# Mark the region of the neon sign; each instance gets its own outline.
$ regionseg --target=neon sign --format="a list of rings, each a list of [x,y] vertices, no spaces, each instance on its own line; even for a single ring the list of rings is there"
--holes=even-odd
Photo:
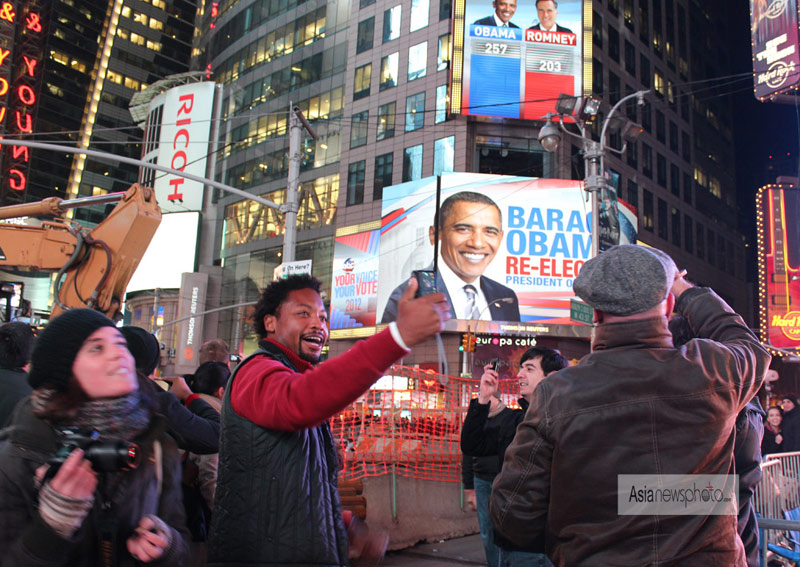
[[[17,11],[11,2],[0,2],[0,20],[10,23],[14,41],[9,42],[10,49],[0,48],[0,98],[0,132],[10,137],[20,137],[34,132],[34,118],[37,106],[42,72],[40,63],[43,55],[43,38],[45,30],[36,2],[25,2]],[[17,146],[7,146],[4,151],[2,178],[0,182],[0,197],[10,197],[15,200],[20,200],[28,186],[28,173],[30,161],[30,152],[27,147]]]

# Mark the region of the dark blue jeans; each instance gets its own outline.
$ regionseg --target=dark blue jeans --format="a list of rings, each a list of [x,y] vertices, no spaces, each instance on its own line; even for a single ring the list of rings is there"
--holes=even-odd
[[[488,567],[499,567],[499,549],[494,543],[494,535],[488,507],[492,486],[492,482],[484,480],[474,476],[474,483],[477,512],[481,537],[487,561]]]
[[[552,564],[545,554],[517,551],[511,551],[499,548],[500,560],[500,567],[552,567]]]

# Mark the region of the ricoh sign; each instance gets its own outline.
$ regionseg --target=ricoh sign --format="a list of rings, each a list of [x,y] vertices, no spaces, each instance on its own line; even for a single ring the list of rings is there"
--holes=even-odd
[[[173,88],[161,95],[163,99],[162,121],[157,161],[159,165],[200,176],[205,178],[210,138],[210,130],[214,98],[215,86],[214,82],[202,82]],[[158,202],[164,212],[200,211],[202,206],[204,184],[177,175],[167,174],[157,176],[154,185]],[[158,97],[153,104],[160,104]]]

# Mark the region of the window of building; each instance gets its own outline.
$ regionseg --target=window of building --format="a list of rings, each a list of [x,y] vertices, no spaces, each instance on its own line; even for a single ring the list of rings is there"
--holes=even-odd
[[[348,170],[347,192],[346,201],[347,206],[363,203],[364,197],[365,171],[365,160],[361,160],[349,165]]]
[[[638,190],[638,184],[634,181],[629,179],[627,182],[627,196],[626,198],[627,202],[633,206],[638,208],[639,199]]]
[[[670,164],[670,189],[673,195],[680,197],[681,193],[681,181],[680,170],[676,164]]]
[[[440,71],[448,69],[450,64],[450,48],[451,38],[450,33],[439,36],[438,45],[437,67],[437,71]]]
[[[640,40],[644,42],[646,46],[649,42],[650,31],[649,14],[649,0],[639,0],[639,34]]]
[[[395,52],[381,58],[381,71],[379,89],[381,91],[397,86],[399,75],[399,52]]]
[[[667,164],[666,157],[659,153],[657,155],[657,183],[662,187],[666,189],[667,187]]]
[[[659,142],[666,143],[666,124],[665,117],[664,113],[660,110],[656,109],[655,114],[656,137]]]
[[[684,201],[690,204],[692,203],[692,176],[688,173],[683,173],[683,197]]]
[[[422,169],[423,145],[421,144],[404,149],[402,182],[412,181],[422,178]]]
[[[715,237],[715,233],[709,229],[707,232],[707,237],[706,241],[707,245],[706,250],[708,262],[712,265],[716,266],[716,252],[715,248],[716,244]]]
[[[660,71],[656,70],[653,77],[653,83],[656,95],[664,98],[666,91],[666,87],[662,73]]]
[[[640,54],[640,80],[644,88],[651,88],[651,78],[650,61],[644,54]]]
[[[672,206],[671,213],[671,218],[672,226],[671,228],[672,244],[679,247],[681,246],[681,217],[680,213],[678,209]]]
[[[363,52],[373,47],[374,27],[374,17],[371,17],[358,23],[356,48],[356,52],[359,53]]]
[[[446,120],[447,112],[447,85],[438,86],[435,93],[436,97],[435,107],[434,124],[438,124]]]
[[[451,18],[452,4],[451,0],[440,0],[439,5],[439,19],[440,21]]]
[[[667,203],[663,200],[659,198],[658,201],[658,237],[664,240],[667,240],[669,236],[669,229],[667,209]]]
[[[359,0],[359,8],[364,8],[375,3],[376,0]]]
[[[631,77],[635,77],[636,71],[636,51],[634,45],[630,41],[625,40],[625,67],[626,71]]]
[[[603,71],[603,66],[601,62],[597,59],[593,59],[592,63],[593,87],[593,92],[597,94],[603,94],[604,90]]]
[[[641,212],[642,226],[644,229],[652,232],[654,228],[654,204],[652,192],[646,189],[643,189],[642,194],[642,207]]]
[[[697,255],[699,259],[704,259],[705,255],[705,230],[702,224],[698,223],[696,226],[696,245]]]
[[[433,175],[438,175],[445,172],[454,172],[454,154],[455,136],[450,136],[435,141],[434,146],[434,168]]]
[[[691,162],[691,142],[689,134],[686,132],[682,132],[681,134],[682,156],[685,161]]]
[[[414,32],[427,26],[429,22],[430,0],[412,0],[411,4],[410,21],[410,32]]]
[[[356,68],[354,79],[354,89],[353,100],[357,100],[369,96],[370,92],[371,76],[371,70],[372,64],[370,63]]]
[[[426,76],[427,58],[427,42],[422,42],[422,43],[409,47],[408,70],[408,74],[407,79],[409,82]]]
[[[367,111],[366,111],[352,115],[351,134],[350,147],[354,148],[366,145],[367,141],[368,123],[369,113]]]
[[[643,173],[652,179],[653,175],[652,152],[652,148],[648,145],[642,142],[642,169]]]
[[[622,98],[622,89],[620,77],[609,70],[609,90],[608,94],[609,98],[609,102],[613,105]],[[612,147],[620,147],[622,144],[617,143]],[[602,122],[600,119],[595,122]]]
[[[379,106],[378,110],[377,141],[393,137],[395,132],[396,110],[396,104],[395,101]]]
[[[679,144],[678,127],[676,123],[670,120],[669,125],[669,146],[671,151],[677,154],[679,150]]]
[[[608,0],[607,3],[609,12],[616,16],[619,14],[619,0]]]
[[[408,132],[422,128],[424,126],[425,110],[425,92],[421,92],[407,97],[406,102],[405,131]]]
[[[632,31],[634,31],[634,0],[623,0],[623,6],[624,22],[626,27]]]
[[[593,43],[599,48],[603,48],[603,18],[597,11],[593,11],[593,27],[592,31]]]
[[[375,169],[373,191],[373,200],[378,200],[382,199],[383,188],[392,185],[393,163],[393,153],[387,153],[375,157]]]
[[[694,230],[692,217],[684,216],[684,246],[685,250],[689,253],[694,253]]]
[[[616,28],[609,24],[608,29],[608,53],[610,58],[618,63],[620,60],[620,42],[619,33]]]
[[[633,168],[638,170],[638,143],[635,141],[631,141],[633,142],[628,143],[626,149],[626,156],[627,164]]]
[[[400,29],[402,8],[400,4],[384,11],[383,28],[382,41],[385,42],[391,41],[399,38],[400,34]]]

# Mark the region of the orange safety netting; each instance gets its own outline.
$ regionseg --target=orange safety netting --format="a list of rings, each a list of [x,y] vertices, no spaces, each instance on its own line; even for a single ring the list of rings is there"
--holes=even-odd
[[[412,478],[456,482],[460,480],[462,455],[459,446],[461,427],[471,398],[477,394],[478,380],[459,378],[403,366],[394,366],[365,395],[331,420],[332,431],[344,456],[344,466],[339,479],[349,480],[392,473]],[[516,405],[517,384],[515,380],[500,380],[503,401],[512,408]]]

